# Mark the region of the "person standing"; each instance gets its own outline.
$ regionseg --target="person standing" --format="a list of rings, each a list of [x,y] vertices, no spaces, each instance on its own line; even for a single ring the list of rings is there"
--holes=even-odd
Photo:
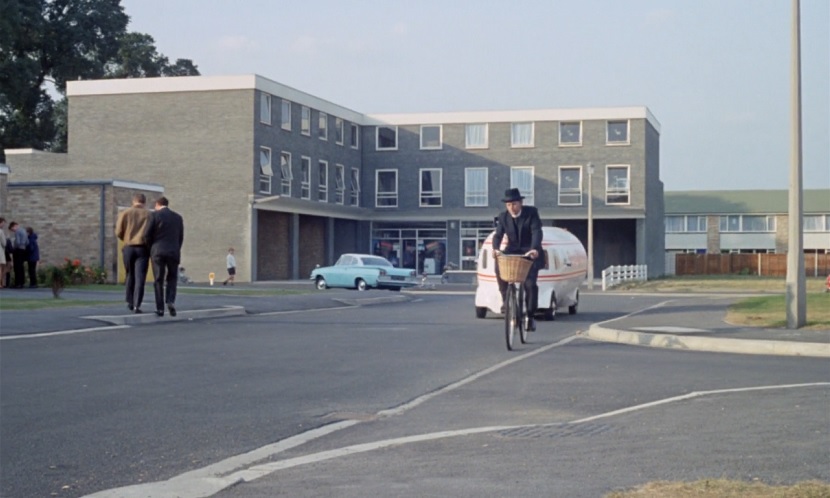
[[[179,263],[181,258],[181,248],[183,243],[184,231],[183,219],[179,214],[168,208],[169,202],[166,197],[162,196],[155,201],[155,210],[151,215],[144,234],[145,242],[149,245],[155,280],[154,286],[156,305],[156,313],[159,317],[164,315],[164,305],[166,304],[171,316],[175,317],[177,313],[175,306]]]
[[[25,283],[25,263],[28,257],[28,237],[25,230],[21,228],[17,222],[12,221],[9,227],[13,234],[13,255],[14,277],[14,288],[23,288]]]
[[[7,264],[11,262],[7,258],[6,252],[7,238],[5,232],[5,218],[0,217],[0,288],[6,288],[6,278]]]
[[[145,233],[150,217],[150,212],[146,208],[146,198],[144,194],[138,193],[133,195],[131,207],[119,213],[115,230],[117,238],[123,242],[122,253],[126,274],[125,284],[127,308],[137,314],[142,313],[141,306],[143,300],[149,261],[149,249],[145,241]]]
[[[39,251],[38,236],[34,231],[32,227],[27,227],[26,230],[28,241],[28,256],[27,260],[29,280],[29,288],[37,288],[37,267],[40,257]]]
[[[229,282],[232,287],[234,285],[234,281],[236,270],[236,262],[234,254],[234,249],[232,246],[228,251],[226,258],[226,265],[228,274],[228,278],[223,282],[223,285],[227,285]]]

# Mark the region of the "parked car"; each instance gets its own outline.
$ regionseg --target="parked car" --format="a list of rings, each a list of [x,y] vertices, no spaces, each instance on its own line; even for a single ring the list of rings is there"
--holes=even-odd
[[[372,288],[387,289],[398,291],[402,288],[416,286],[415,270],[395,268],[389,261],[382,257],[366,254],[343,254],[333,266],[315,268],[311,273],[310,278],[314,282],[317,289],[322,290],[332,287],[353,288],[362,291]]]

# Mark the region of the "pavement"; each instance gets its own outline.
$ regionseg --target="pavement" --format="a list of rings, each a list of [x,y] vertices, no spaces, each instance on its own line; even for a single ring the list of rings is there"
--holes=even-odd
[[[147,325],[163,320],[184,321],[351,306],[379,305],[417,299],[421,295],[437,294],[474,295],[475,285],[467,283],[442,283],[436,278],[424,286],[407,289],[400,293],[378,290],[359,292],[343,289],[331,289],[323,292],[315,291],[310,281],[283,281],[261,282],[225,287],[194,284],[183,286],[178,299],[178,316],[161,318],[152,313],[152,288],[148,287],[145,296],[146,313],[139,315],[128,313],[124,306],[122,292],[66,289],[61,298],[94,301],[90,306],[13,311],[3,311],[0,315],[0,338],[57,333],[74,330]],[[724,320],[727,307],[745,294],[648,294],[618,291],[605,293],[583,289],[580,294],[584,300],[616,295],[663,297],[667,299],[653,306],[619,317],[593,324],[580,335],[591,340],[639,346],[698,351],[790,356],[830,357],[830,330],[800,330],[756,328],[731,325]],[[52,299],[50,289],[25,289],[0,291],[0,299]],[[280,290],[297,292],[262,296],[249,293],[264,290]]]

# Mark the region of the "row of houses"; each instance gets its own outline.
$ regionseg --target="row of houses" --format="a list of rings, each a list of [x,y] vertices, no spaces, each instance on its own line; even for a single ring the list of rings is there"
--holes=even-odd
[[[97,222],[109,223],[126,204],[118,193],[123,189],[165,194],[187,222],[182,265],[197,279],[222,270],[227,247],[236,247],[240,280],[304,279],[315,265],[332,263],[341,252],[373,252],[420,273],[440,273],[448,262],[468,269],[502,206],[503,191],[516,186],[539,211],[546,225],[564,227],[586,242],[588,205],[593,209],[595,275],[611,264],[647,264],[651,277],[666,273],[666,251],[714,249],[712,216],[725,215],[727,232],[735,216],[751,215],[740,198],[719,212],[701,211],[707,221],[693,220],[695,213],[673,210],[684,194],[688,200],[704,193],[665,193],[660,178],[660,124],[647,107],[629,107],[404,114],[363,114],[257,75],[222,77],[190,77],[68,82],[68,154],[52,154],[28,149],[6,150],[9,174],[6,217],[22,217],[34,191],[40,192],[37,206],[50,205],[69,221],[59,223],[26,211],[46,242],[53,227],[66,239],[98,233],[88,258],[115,274],[117,270],[117,245],[107,227],[73,226],[72,219],[95,220],[80,199],[99,203]],[[817,194],[814,215],[828,217],[830,196]],[[44,260],[66,258],[66,246],[51,252],[44,243]],[[69,203],[57,193],[84,190]],[[677,239],[676,235],[709,237],[704,247],[694,238]],[[729,233],[722,234],[718,250],[731,245]],[[703,231],[678,233],[679,224]],[[817,249],[830,250],[830,243],[816,241]],[[746,218],[746,228],[754,228],[755,219]]]

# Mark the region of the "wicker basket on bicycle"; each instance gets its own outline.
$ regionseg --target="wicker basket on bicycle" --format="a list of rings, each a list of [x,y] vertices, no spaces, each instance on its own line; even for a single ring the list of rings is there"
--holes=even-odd
[[[499,277],[504,281],[510,283],[520,283],[524,282],[530,269],[533,264],[532,260],[526,258],[522,255],[510,255],[500,254],[498,257],[498,267]]]

